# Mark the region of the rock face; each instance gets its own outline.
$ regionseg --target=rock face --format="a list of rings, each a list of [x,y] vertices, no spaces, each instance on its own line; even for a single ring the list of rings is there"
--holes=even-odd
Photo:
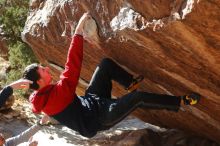
[[[55,79],[59,79],[60,67],[64,66],[68,49],[70,42],[69,38],[62,35],[65,29],[65,21],[73,21],[74,27],[83,13],[89,11],[97,23],[99,39],[93,44],[86,42],[84,44],[84,58],[81,73],[81,83],[88,83],[96,66],[103,57],[110,57],[134,74],[141,74],[146,77],[140,89],[150,92],[180,95],[186,94],[193,91],[199,93],[204,97],[199,104],[194,107],[183,106],[182,110],[177,113],[139,109],[134,112],[136,116],[147,122],[166,127],[176,128],[207,137],[220,143],[220,84],[219,80],[220,70],[220,52],[218,48],[220,47],[220,13],[220,0],[214,0],[147,0],[143,1],[137,0],[119,0],[115,1],[91,0],[84,0],[80,1],[76,0],[69,1],[65,0],[33,0],[31,4],[31,9],[22,35],[23,39],[31,46],[36,55],[42,63],[51,66]],[[117,97],[126,93],[117,83],[112,94]],[[80,84],[77,93],[82,94],[85,87],[84,84]]]
[[[176,130],[172,129],[168,130],[163,128],[160,128],[156,126],[142,122],[137,119],[134,118],[130,119],[126,119],[121,122],[110,129],[99,133],[95,137],[88,139],[81,136],[74,131],[66,127],[60,125],[56,125],[48,127],[49,126],[43,126],[40,131],[39,131],[33,136],[33,140],[38,141],[38,146],[70,146],[74,145],[79,146],[113,146],[111,145],[118,146],[178,146],[219,146],[218,144],[212,141],[193,135],[188,135],[183,132]],[[18,145],[21,146],[26,146],[25,143]]]

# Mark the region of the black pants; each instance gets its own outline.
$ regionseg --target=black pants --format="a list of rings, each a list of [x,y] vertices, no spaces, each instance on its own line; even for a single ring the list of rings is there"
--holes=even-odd
[[[174,111],[178,111],[181,102],[181,98],[176,96],[156,94],[144,92],[132,92],[125,95],[118,99],[111,99],[112,81],[113,80],[125,87],[127,87],[132,83],[133,76],[126,71],[110,59],[105,57],[97,68],[94,73],[88,88],[86,91],[85,98],[86,96],[94,98],[98,101],[99,112],[98,115],[99,115],[99,119],[103,129],[110,127],[117,123],[124,118],[135,109],[138,107],[143,107],[153,109],[165,109]]]

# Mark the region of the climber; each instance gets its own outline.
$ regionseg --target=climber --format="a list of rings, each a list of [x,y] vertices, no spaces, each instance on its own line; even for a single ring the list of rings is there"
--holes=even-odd
[[[80,19],[76,28],[68,51],[67,60],[65,65],[65,69],[61,75],[59,81],[54,84],[51,84],[52,79],[49,68],[36,64],[32,64],[27,66],[23,74],[23,78],[34,82],[30,86],[31,89],[35,90],[29,98],[32,105],[32,111],[35,113],[43,112],[48,115],[54,118],[62,124],[78,132],[85,137],[93,137],[99,131],[108,129],[123,119],[135,109],[142,106],[147,108],[156,109],[165,109],[173,111],[178,111],[181,103],[189,105],[198,103],[200,96],[199,94],[191,94],[183,96],[176,96],[157,94],[142,92],[136,90],[138,84],[143,80],[142,76],[135,77],[126,71],[113,61],[112,59],[108,58],[103,59],[96,69],[89,84],[84,96],[77,96],[75,92],[78,83],[83,57],[83,40],[84,32],[83,30],[85,21],[92,18],[90,15],[86,13]],[[132,90],[131,92],[117,99],[111,99],[112,79],[128,89]]]
[[[0,109],[3,105],[4,106],[5,103],[8,99],[13,93],[13,90],[18,89],[27,89],[29,88],[29,84],[33,83],[33,82],[26,79],[20,79],[3,88],[0,92]]]

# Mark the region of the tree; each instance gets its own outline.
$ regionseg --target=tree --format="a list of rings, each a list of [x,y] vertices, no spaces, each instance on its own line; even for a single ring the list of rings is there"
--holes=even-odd
[[[8,39],[9,43],[16,43],[16,41],[18,41],[22,42],[21,37],[21,32],[23,28],[27,17],[28,11],[29,0],[24,0],[20,1],[16,0],[0,0],[0,15],[1,13],[0,21],[1,27],[3,31],[2,36]]]
[[[29,64],[33,62],[37,62],[36,58],[34,55],[32,50],[28,46],[28,45],[23,42],[21,38],[21,33],[25,24],[26,19],[27,17],[29,4],[29,0],[0,0],[0,15],[1,13],[0,20],[0,29],[1,27],[2,31],[0,34],[2,37],[6,38],[8,46],[9,46],[9,51],[10,71],[7,75],[7,82],[12,82],[10,81],[16,80],[21,77],[21,74],[24,68]]]

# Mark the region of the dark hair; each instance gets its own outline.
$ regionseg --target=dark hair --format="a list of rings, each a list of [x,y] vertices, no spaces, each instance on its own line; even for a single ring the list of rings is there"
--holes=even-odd
[[[24,79],[27,79],[33,81],[33,82],[34,83],[30,84],[30,88],[35,90],[39,89],[39,84],[38,86],[37,82],[40,78],[40,76],[38,72],[37,71],[39,67],[37,63],[33,63],[33,64],[27,66],[24,71],[23,76]]]

